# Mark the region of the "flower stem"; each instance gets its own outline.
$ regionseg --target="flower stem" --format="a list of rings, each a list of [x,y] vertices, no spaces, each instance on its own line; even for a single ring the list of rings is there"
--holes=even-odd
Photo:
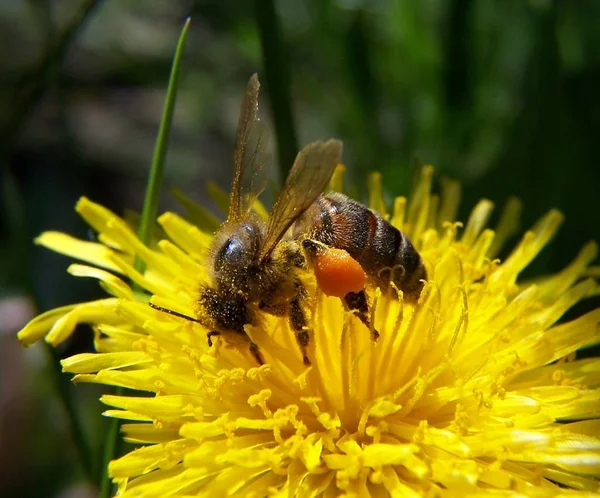
[[[67,419],[69,423],[69,430],[78,452],[83,470],[86,478],[90,483],[94,483],[94,478],[92,454],[89,444],[85,436],[83,428],[77,415],[71,392],[72,386],[67,377],[63,375],[60,365],[60,356],[53,347],[46,345],[45,349],[48,353],[51,365],[50,368],[55,386],[59,394],[60,399],[67,415]]]
[[[151,242],[161,189],[167,147],[173,116],[183,53],[183,49],[190,22],[188,17],[182,29],[174,56],[164,107],[150,170],[148,182],[146,189],[138,236],[142,242],[147,245]],[[110,422],[105,446],[99,498],[107,498],[111,495],[112,487],[108,472],[109,463],[114,459],[119,435],[119,419],[113,418]],[[142,274],[145,270],[145,262],[136,254],[135,267]],[[123,395],[124,391],[123,387],[117,387],[116,395]]]

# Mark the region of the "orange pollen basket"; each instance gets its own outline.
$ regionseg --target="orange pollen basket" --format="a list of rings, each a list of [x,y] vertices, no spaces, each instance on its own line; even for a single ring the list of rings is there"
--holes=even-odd
[[[330,248],[316,255],[315,274],[318,285],[323,292],[327,295],[343,298],[348,292],[358,292],[364,288],[367,278],[365,273],[359,263],[348,254],[345,250],[333,248]]]

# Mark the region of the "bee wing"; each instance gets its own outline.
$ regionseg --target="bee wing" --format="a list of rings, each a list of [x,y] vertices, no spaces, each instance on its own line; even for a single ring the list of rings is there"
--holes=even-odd
[[[234,153],[234,167],[228,220],[240,220],[251,208],[253,203],[266,187],[270,173],[271,155],[267,150],[270,134],[267,125],[258,119],[257,115],[258,109],[258,99],[260,86],[257,75],[253,74],[249,81],[241,107],[238,122],[236,142]]]
[[[332,139],[326,142],[319,141],[308,145],[299,152],[288,176],[285,184],[274,205],[269,218],[265,240],[261,252],[261,259],[269,255],[295,220],[301,216],[325,190],[336,167],[341,160],[342,148],[342,141]]]

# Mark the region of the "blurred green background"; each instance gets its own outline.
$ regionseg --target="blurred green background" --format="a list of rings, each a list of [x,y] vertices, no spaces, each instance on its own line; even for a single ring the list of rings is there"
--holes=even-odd
[[[546,249],[527,272],[530,277],[563,267],[589,239],[600,240],[600,94],[600,1],[451,0],[397,1],[370,0],[188,1],[31,1],[3,0],[0,4],[0,417],[0,496],[93,497],[107,425],[95,386],[70,386],[68,376],[58,374],[56,359],[90,348],[90,334],[85,328],[55,354],[41,345],[22,351],[13,334],[37,311],[101,296],[97,283],[71,278],[65,272],[70,260],[34,246],[31,240],[43,230],[64,230],[84,238],[91,235],[72,209],[79,196],[85,195],[117,211],[140,210],[174,50],[184,18],[192,16],[166,167],[166,185],[178,187],[199,202],[212,206],[205,193],[209,179],[228,189],[237,114],[247,79],[257,71],[263,83],[262,113],[277,128],[283,172],[289,168],[296,144],[337,136],[345,142],[344,160],[351,185],[364,185],[367,172],[381,170],[387,196],[408,193],[416,157],[463,182],[462,219],[479,198],[488,197],[500,208],[511,194],[523,200],[522,228],[528,227],[552,206],[564,211],[567,221],[551,247]],[[70,400],[95,460],[84,463],[73,442],[73,430],[62,399]],[[577,306],[570,317],[600,304],[596,298]],[[160,209],[179,209],[165,192]]]

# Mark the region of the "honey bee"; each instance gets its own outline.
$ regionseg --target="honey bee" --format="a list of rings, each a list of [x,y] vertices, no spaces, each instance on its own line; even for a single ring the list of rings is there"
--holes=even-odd
[[[258,322],[259,311],[278,316],[287,316],[300,348],[304,364],[311,364],[306,351],[310,340],[303,303],[308,296],[300,277],[300,272],[317,263],[330,262],[332,254],[342,254],[338,268],[345,274],[355,275],[362,272],[377,285],[386,288],[391,280],[412,299],[420,293],[426,275],[421,258],[405,236],[376,213],[341,194],[323,195],[342,154],[342,143],[338,140],[320,141],[307,145],[299,153],[265,223],[253,210],[253,203],[265,188],[269,177],[271,158],[267,150],[269,130],[258,117],[258,96],[260,87],[257,76],[253,75],[248,84],[242,104],[238,123],[230,204],[227,218],[215,234],[208,263],[211,283],[201,287],[198,299],[198,319],[153,305],[157,309],[201,324],[208,329],[207,338],[211,347],[213,337],[231,333],[248,337],[250,350],[260,365],[264,362],[259,348],[247,335],[243,327]],[[357,278],[352,285],[342,284],[343,292],[339,293],[348,308],[354,311],[365,324],[369,325],[368,301],[364,289],[364,279]],[[333,277],[325,271],[317,283],[323,288]]]

